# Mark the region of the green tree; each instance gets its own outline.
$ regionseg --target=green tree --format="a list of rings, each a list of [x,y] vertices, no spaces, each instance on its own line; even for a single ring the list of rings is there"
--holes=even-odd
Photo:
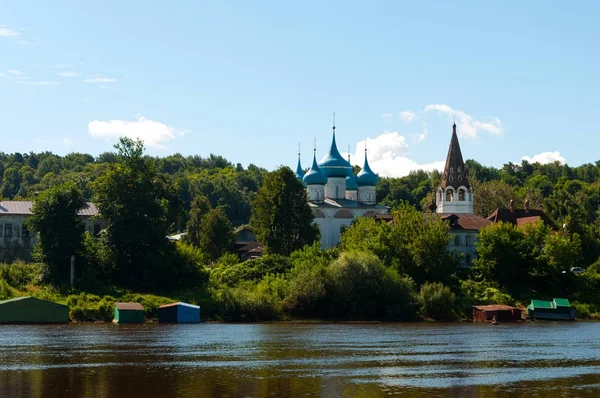
[[[82,239],[81,221],[78,216],[78,212],[87,206],[81,192],[74,183],[70,182],[49,189],[41,193],[36,197],[32,209],[32,215],[28,220],[29,226],[39,234],[39,246],[43,261],[49,266],[51,282],[59,284],[68,282],[70,274],[70,257],[78,253],[82,247]]]
[[[203,217],[211,210],[211,206],[207,197],[203,195],[197,195],[192,202],[189,219],[186,230],[186,240],[191,244],[199,248],[200,245],[202,222]]]
[[[456,295],[446,286],[439,282],[427,282],[422,285],[419,294],[423,314],[431,318],[438,320],[449,320],[455,318],[453,310],[456,299]]]
[[[265,247],[268,252],[288,255],[307,244],[311,244],[319,238],[319,229],[313,222],[313,215],[308,205],[306,191],[291,169],[287,167],[282,167],[267,175],[255,199],[252,203],[252,210],[251,225],[258,239]]]
[[[176,219],[180,204],[174,187],[166,177],[159,174],[153,162],[148,158],[143,156],[144,148],[142,141],[134,141],[128,138],[121,138],[119,144],[115,145],[119,155],[119,162],[111,163],[105,173],[94,182],[94,201],[107,225],[103,243],[109,260],[114,268],[114,275],[116,282],[124,286],[146,289],[153,289],[164,285],[170,277],[174,277],[173,270],[167,268],[172,265],[168,260],[173,257],[175,247],[166,237]]]
[[[199,234],[199,247],[203,253],[209,254],[212,260],[216,260],[231,249],[234,238],[233,228],[230,222],[222,208],[210,209],[207,214],[201,220],[201,224]]]

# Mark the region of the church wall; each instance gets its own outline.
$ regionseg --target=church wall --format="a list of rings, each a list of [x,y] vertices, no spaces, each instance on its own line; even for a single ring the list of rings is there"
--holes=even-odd
[[[327,249],[335,247],[339,244],[342,226],[348,228],[354,219],[355,218],[362,217],[367,211],[375,211],[382,214],[388,211],[380,211],[383,209],[373,209],[365,208],[367,209],[321,208],[319,209],[325,214],[325,218],[315,218],[314,221],[319,227],[321,232],[321,249]],[[354,218],[335,218],[335,214],[341,210],[349,210],[354,214]]]
[[[345,197],[346,182],[345,177],[328,177],[328,181],[325,187],[325,197],[333,199],[344,199]]]

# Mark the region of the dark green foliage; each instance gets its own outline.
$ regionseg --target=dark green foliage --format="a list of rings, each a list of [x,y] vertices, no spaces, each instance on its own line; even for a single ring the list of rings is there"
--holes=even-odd
[[[108,170],[94,182],[94,201],[107,225],[103,242],[108,259],[113,267],[112,275],[117,283],[124,286],[146,289],[157,289],[173,271],[168,268],[168,259],[174,255],[175,247],[166,237],[177,218],[179,201],[173,186],[165,176],[159,174],[154,164],[142,155],[144,150],[142,141],[133,141],[127,138],[121,138],[117,147],[121,161],[110,164]]]
[[[211,271],[211,279],[218,283],[222,283],[230,286],[234,286],[243,281],[257,281],[269,274],[279,274],[287,272],[291,267],[291,262],[289,258],[276,254],[271,254],[255,259],[248,260],[242,263],[228,264],[219,264]]]
[[[197,195],[193,200],[186,229],[186,241],[197,247],[200,247],[200,239],[201,235],[200,231],[202,226],[202,219],[211,209],[211,205],[206,196],[202,195]]]
[[[450,320],[456,317],[455,316],[453,311],[456,299],[455,294],[446,286],[439,282],[427,282],[422,285],[419,293],[423,314],[433,319],[440,320]]]
[[[201,220],[199,243],[198,246],[202,252],[206,253],[214,261],[231,249],[234,237],[233,228],[230,222],[222,208],[211,209]]]
[[[32,210],[32,215],[28,221],[29,227],[39,235],[39,245],[42,257],[40,261],[45,262],[49,267],[49,277],[52,282],[59,284],[68,282],[70,273],[70,258],[80,252],[82,248],[82,233],[79,227],[81,222],[78,215],[78,211],[85,208],[86,204],[81,191],[72,183],[65,183],[43,192],[35,199]]]
[[[313,215],[308,205],[306,191],[291,169],[287,167],[283,167],[267,175],[256,197],[252,203],[252,212],[251,225],[257,237],[258,241],[265,245],[266,250],[271,253],[289,255],[294,251],[311,244],[319,239],[319,229],[313,222]]]

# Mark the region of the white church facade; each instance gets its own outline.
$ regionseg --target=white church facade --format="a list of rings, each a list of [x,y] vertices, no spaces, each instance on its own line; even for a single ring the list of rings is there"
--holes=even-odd
[[[384,206],[376,204],[376,185],[378,181],[378,177],[371,169],[368,163],[366,149],[363,169],[356,175],[354,174],[350,162],[342,157],[337,148],[334,124],[331,146],[328,153],[317,163],[316,158],[316,148],[314,152],[312,165],[305,175],[299,157],[296,175],[303,183],[308,193],[309,205],[313,213],[315,223],[319,226],[321,235],[321,247],[325,249],[332,248],[338,245],[341,234],[356,217],[374,217],[379,214],[387,214],[389,209]]]

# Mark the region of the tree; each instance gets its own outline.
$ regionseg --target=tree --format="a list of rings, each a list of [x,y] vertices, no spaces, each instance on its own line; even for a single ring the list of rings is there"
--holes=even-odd
[[[289,255],[294,251],[301,248],[305,245],[311,244],[319,238],[319,229],[313,222],[313,215],[308,205],[306,191],[291,169],[287,167],[282,167],[267,175],[252,205],[251,225],[258,239],[264,246],[268,252],[277,253],[284,255]]]
[[[128,138],[122,138],[115,147],[119,154],[119,162],[109,164],[108,170],[93,183],[94,201],[107,225],[103,241],[107,256],[114,270],[113,274],[116,282],[124,286],[145,289],[152,289],[167,283],[168,275],[174,275],[169,267],[175,248],[166,237],[177,217],[180,205],[175,189],[166,177],[159,174],[153,162],[148,158],[143,156],[144,147],[141,141],[134,141]]]
[[[423,313],[428,317],[439,320],[447,320],[455,318],[453,310],[456,299],[455,294],[446,286],[439,282],[427,282],[422,285],[419,294]]]
[[[81,192],[73,182],[67,182],[40,193],[35,199],[32,209],[32,215],[28,221],[30,227],[38,233],[39,238],[38,242],[42,257],[42,261],[48,265],[50,272],[49,276],[51,281],[58,284],[68,282],[70,274],[70,257],[78,253],[82,247],[82,240],[81,221],[78,216],[78,212],[87,206]]]
[[[210,209],[207,214],[201,218],[201,222],[199,234],[199,247],[203,253],[209,254],[212,260],[216,260],[231,249],[234,238],[233,228],[230,222],[222,208]]]
[[[186,241],[187,241],[194,246],[199,247],[201,234],[202,222],[203,217],[211,210],[211,206],[207,197],[203,195],[197,195],[193,200],[190,211],[189,219],[186,230]]]

